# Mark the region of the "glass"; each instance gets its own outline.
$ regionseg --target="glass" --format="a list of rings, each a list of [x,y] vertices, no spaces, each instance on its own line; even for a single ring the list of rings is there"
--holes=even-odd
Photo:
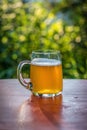
[[[18,79],[23,86],[31,90],[34,95],[44,97],[51,97],[61,94],[62,92],[63,85],[62,84],[63,80],[62,73],[62,69],[61,56],[59,51],[55,51],[49,50],[51,51],[33,51],[31,55],[31,61],[27,60],[25,60],[19,63],[17,70],[17,75]],[[30,66],[30,81],[28,82],[23,78],[22,73],[22,69],[25,64],[29,64]]]

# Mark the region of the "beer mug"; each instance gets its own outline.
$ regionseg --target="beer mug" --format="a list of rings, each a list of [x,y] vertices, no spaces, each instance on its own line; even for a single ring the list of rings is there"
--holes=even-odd
[[[25,60],[19,63],[17,70],[17,75],[18,79],[23,86],[31,90],[34,95],[42,97],[51,97],[56,96],[62,93],[63,84],[62,69],[61,55],[59,51],[55,51],[52,50],[48,51],[33,51],[31,55],[31,61],[27,60]],[[22,75],[22,68],[27,64],[31,65],[30,66],[30,75],[29,79],[30,78],[29,82],[24,79]]]

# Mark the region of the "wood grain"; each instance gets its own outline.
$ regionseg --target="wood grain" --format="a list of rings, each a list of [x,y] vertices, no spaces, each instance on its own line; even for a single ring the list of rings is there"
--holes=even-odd
[[[63,94],[59,96],[51,98],[41,98],[33,96],[31,92],[20,85],[17,79],[7,79],[3,80],[0,80],[0,130],[87,130],[87,80],[81,80],[65,79],[63,82]]]

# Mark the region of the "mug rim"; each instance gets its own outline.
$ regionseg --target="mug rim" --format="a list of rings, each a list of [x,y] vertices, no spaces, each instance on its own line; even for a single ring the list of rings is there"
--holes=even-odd
[[[53,50],[50,49],[46,50],[34,50],[33,49],[32,54],[58,54],[59,53],[60,55],[60,51],[58,50]]]

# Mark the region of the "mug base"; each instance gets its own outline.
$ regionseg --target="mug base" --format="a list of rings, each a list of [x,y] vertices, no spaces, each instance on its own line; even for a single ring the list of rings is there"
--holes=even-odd
[[[43,94],[37,93],[33,93],[33,95],[40,97],[46,97],[44,98],[54,97],[59,95],[63,93],[61,92],[57,92],[59,93],[51,94]]]

